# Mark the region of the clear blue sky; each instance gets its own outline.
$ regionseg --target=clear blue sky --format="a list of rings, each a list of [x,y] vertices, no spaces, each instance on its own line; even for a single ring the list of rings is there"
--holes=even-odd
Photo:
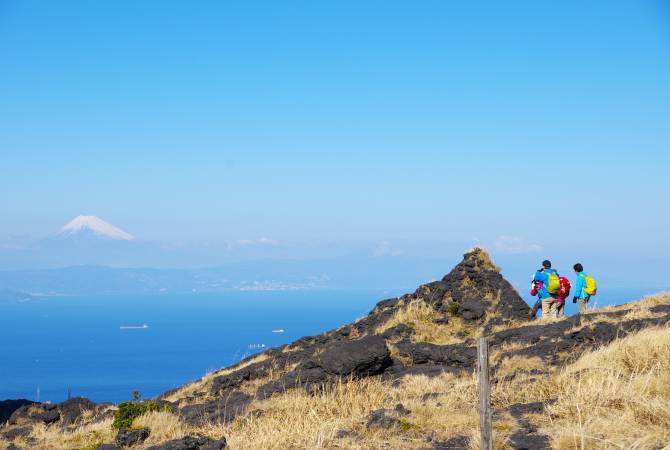
[[[541,2],[351,1],[312,2],[24,1],[1,0],[0,5],[0,237],[49,234],[78,214],[95,214],[143,239],[211,241],[262,237],[296,243],[407,241],[497,241],[522,251],[560,246],[588,248],[651,256],[668,254],[670,213],[670,7],[660,1]]]

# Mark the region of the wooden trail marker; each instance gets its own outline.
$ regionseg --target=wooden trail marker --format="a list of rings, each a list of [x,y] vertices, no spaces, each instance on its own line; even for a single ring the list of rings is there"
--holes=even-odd
[[[480,445],[480,450],[493,450],[493,444],[491,410],[489,370],[489,355],[488,338],[482,336],[478,341],[478,359],[479,389],[480,405],[480,434],[481,438]]]

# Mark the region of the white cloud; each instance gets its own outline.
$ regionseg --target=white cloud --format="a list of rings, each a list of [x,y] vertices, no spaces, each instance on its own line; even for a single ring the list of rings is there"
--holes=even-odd
[[[537,244],[528,242],[523,238],[516,236],[502,235],[497,238],[494,245],[496,249],[501,252],[514,254],[529,253],[536,253],[542,251],[543,247]]]

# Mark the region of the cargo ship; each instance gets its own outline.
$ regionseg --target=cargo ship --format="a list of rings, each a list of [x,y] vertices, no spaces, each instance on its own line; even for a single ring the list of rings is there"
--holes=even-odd
[[[142,324],[144,325],[132,325],[120,326],[121,331],[122,330],[129,329],[146,329],[150,327],[146,324]]]

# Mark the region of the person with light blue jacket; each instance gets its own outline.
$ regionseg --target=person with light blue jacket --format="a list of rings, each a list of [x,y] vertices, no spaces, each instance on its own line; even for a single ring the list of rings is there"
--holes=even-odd
[[[533,281],[542,283],[542,287],[538,291],[538,298],[541,302],[542,306],[542,315],[543,319],[557,316],[557,295],[549,293],[548,289],[549,281],[549,275],[553,273],[558,277],[558,272],[551,268],[551,263],[548,259],[542,262],[542,268],[536,271],[533,277]]]
[[[582,263],[576,263],[573,267],[575,272],[577,276],[576,283],[573,300],[573,303],[577,303],[579,300],[579,310],[580,314],[586,312],[587,308],[588,302],[591,296],[586,292],[586,279],[587,275],[584,273]]]

